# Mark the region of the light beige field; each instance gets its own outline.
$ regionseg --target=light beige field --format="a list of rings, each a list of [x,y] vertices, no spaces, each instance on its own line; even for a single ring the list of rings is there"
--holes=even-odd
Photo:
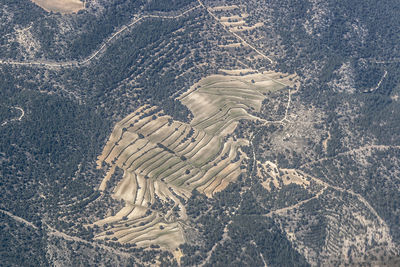
[[[209,8],[213,11],[225,11],[234,10],[240,8],[236,5],[232,5],[230,6],[218,6],[211,8]]]
[[[231,31],[236,32],[249,31],[255,29],[264,25],[262,22],[260,22],[250,26],[244,26],[244,24],[239,25],[239,27],[237,23],[229,23],[229,27],[231,27]]]
[[[75,13],[85,8],[84,6],[84,2],[83,2],[79,0],[30,0],[45,10],[49,12],[51,11],[54,12],[58,12],[64,14]]]
[[[106,172],[99,189],[106,190],[108,181],[112,176],[117,167],[124,171],[122,178],[113,189],[113,198],[124,201],[126,206],[115,215],[107,217],[94,223],[99,226],[110,225],[95,237],[99,239],[115,238],[121,243],[134,243],[141,246],[156,244],[168,249],[175,249],[185,240],[179,223],[187,219],[186,211],[181,199],[187,199],[194,189],[210,197],[224,189],[242,173],[241,164],[246,155],[240,151],[240,147],[248,145],[248,140],[230,138],[240,119],[255,120],[259,118],[249,113],[250,109],[258,112],[267,92],[286,89],[286,85],[292,85],[287,75],[271,72],[259,73],[250,69],[221,71],[226,75],[212,75],[202,79],[188,91],[178,98],[195,116],[189,124],[173,120],[155,107],[143,106],[116,124],[113,131],[98,160],[98,168],[104,168]],[[294,173],[290,173],[290,182],[300,183],[299,179]]]
[[[241,20],[237,21],[228,21],[220,22],[224,25],[230,27],[240,26],[244,26],[245,25],[245,21],[244,20]]]
[[[234,21],[238,21],[243,20],[243,19],[248,17],[248,14],[246,13],[242,13],[239,17],[239,15],[226,16],[222,16],[218,19],[222,22]]]
[[[222,45],[218,45],[219,47],[224,48],[234,48],[239,47],[243,44],[239,43],[229,43],[231,44]]]

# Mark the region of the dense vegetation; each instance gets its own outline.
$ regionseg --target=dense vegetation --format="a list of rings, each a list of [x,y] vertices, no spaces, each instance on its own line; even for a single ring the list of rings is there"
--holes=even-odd
[[[239,266],[247,265],[256,266],[261,266],[265,263],[269,266],[309,266],[305,260],[292,246],[273,219],[262,216],[270,210],[261,206],[263,201],[267,202],[269,197],[266,190],[260,186],[256,178],[244,180],[240,179],[237,183],[230,184],[224,191],[217,194],[213,200],[207,198],[195,192],[187,204],[188,213],[192,218],[199,233],[189,244],[181,246],[186,256],[182,260],[183,266],[191,266],[200,264],[210,255],[207,266],[224,266],[228,265]],[[244,186],[251,186],[246,192],[241,192]]]
[[[186,6],[189,4],[194,2],[194,0],[173,0],[168,2],[160,0],[151,0],[150,2],[149,0],[145,8],[149,11],[172,11]]]
[[[0,255],[3,266],[41,266],[48,265],[49,263],[46,257],[46,233],[40,229],[37,230],[29,226],[27,226],[22,223],[16,221],[0,211]]]

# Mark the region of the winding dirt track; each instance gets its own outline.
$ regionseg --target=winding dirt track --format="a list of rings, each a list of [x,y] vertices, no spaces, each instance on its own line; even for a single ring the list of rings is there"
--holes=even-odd
[[[36,226],[32,223],[24,219],[9,212],[4,210],[0,209],[0,213],[1,212],[9,216],[13,219],[19,222],[27,225],[35,229],[38,229],[37,226]]]
[[[170,19],[177,19],[198,8],[200,5],[191,8],[185,11],[178,15],[174,16],[149,15],[145,15],[139,18],[135,18],[132,22],[126,25],[122,26],[119,30],[114,33],[96,50],[92,54],[86,58],[80,61],[73,60],[61,62],[56,62],[48,60],[30,61],[20,61],[0,60],[0,64],[7,65],[5,64],[11,65],[34,66],[39,67],[50,68],[73,67],[78,67],[87,65],[94,59],[98,56],[104,54],[107,49],[107,45],[109,44],[121,34],[136,24],[145,19],[151,18]]]
[[[388,73],[385,69],[384,72],[384,73],[380,80],[376,86],[377,87],[371,88],[372,89],[365,91],[368,92],[372,92],[378,89],[381,85],[381,84],[386,77]]]
[[[317,183],[324,186],[326,188],[330,187],[331,188],[338,191],[343,192],[345,192],[354,196],[368,208],[374,215],[379,221],[379,223],[385,227],[388,232],[390,232],[389,229],[389,228],[386,223],[378,214],[375,210],[364,197],[359,194],[352,191],[353,190],[344,189],[340,187],[335,186],[327,183],[317,178],[311,176],[309,177]],[[298,171],[304,175],[305,175],[305,173],[299,170]]]
[[[52,227],[45,223],[44,225],[46,225],[48,229],[47,234],[47,235],[56,236],[63,239],[71,241],[84,243],[86,244],[90,244],[97,247],[100,247],[111,252],[125,257],[129,257],[131,254],[127,252],[121,251],[117,249],[110,247],[106,245],[100,244],[96,242],[91,242],[80,238],[75,236],[71,236],[61,232]],[[35,229],[39,228],[32,223],[26,220],[7,211],[0,209],[0,213],[1,212],[7,215],[16,221],[17,221]]]
[[[283,214],[290,210],[297,208],[298,208],[302,205],[316,198],[319,198],[320,195],[324,193],[327,188],[327,186],[326,185],[323,189],[318,192],[317,193],[316,195],[310,198],[300,201],[295,204],[294,205],[272,211],[262,216],[268,217],[272,217],[270,216],[279,214],[277,215]]]
[[[24,110],[20,107],[12,107],[19,110],[20,112],[21,110],[21,114],[18,118],[14,118],[3,122],[0,126],[4,126],[11,122],[16,121],[21,121],[22,119],[25,115],[25,114]]]
[[[383,145],[368,145],[366,146],[365,146],[350,150],[345,152],[339,153],[337,155],[330,157],[324,157],[314,161],[309,162],[304,164],[299,167],[300,169],[305,167],[309,167],[309,166],[314,164],[323,162],[324,161],[334,159],[334,158],[342,156],[347,155],[358,152],[361,152],[365,150],[371,149],[384,150],[393,148],[396,149],[400,149],[400,146],[395,145],[391,146]]]
[[[371,59],[372,62],[378,64],[385,64],[396,63],[400,62],[400,58],[393,58],[395,59],[385,61],[373,59]]]

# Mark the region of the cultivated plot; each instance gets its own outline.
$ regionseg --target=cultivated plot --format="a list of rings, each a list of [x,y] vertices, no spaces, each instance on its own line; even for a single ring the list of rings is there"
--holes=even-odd
[[[100,190],[105,190],[116,168],[121,168],[125,173],[113,190],[114,198],[124,200],[125,207],[116,214],[94,223],[104,227],[104,232],[95,237],[100,239],[109,238],[122,243],[134,243],[140,245],[154,244],[173,249],[184,242],[182,227],[187,218],[184,203],[194,189],[210,197],[222,190],[243,172],[243,159],[247,157],[239,147],[249,145],[249,140],[234,138],[232,135],[240,119],[255,120],[260,119],[250,113],[260,111],[262,102],[269,91],[282,90],[292,85],[287,76],[273,72],[259,73],[255,71],[244,70],[235,72],[226,71],[220,75],[212,75],[203,79],[178,98],[185,105],[190,109],[194,116],[190,123],[175,121],[157,107],[143,106],[116,125],[102,153],[98,159],[98,167],[106,166],[107,172],[100,186]]]
[[[51,11],[54,12],[58,12],[64,14],[71,13],[75,13],[79,11],[80,10],[84,9],[84,2],[83,2],[79,0],[30,0],[45,10],[49,12]]]

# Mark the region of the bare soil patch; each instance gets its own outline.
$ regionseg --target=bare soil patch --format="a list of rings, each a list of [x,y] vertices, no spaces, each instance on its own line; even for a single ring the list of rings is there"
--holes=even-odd
[[[84,2],[83,2],[79,0],[30,0],[45,10],[49,12],[58,12],[64,14],[76,13],[80,10],[84,9]]]

